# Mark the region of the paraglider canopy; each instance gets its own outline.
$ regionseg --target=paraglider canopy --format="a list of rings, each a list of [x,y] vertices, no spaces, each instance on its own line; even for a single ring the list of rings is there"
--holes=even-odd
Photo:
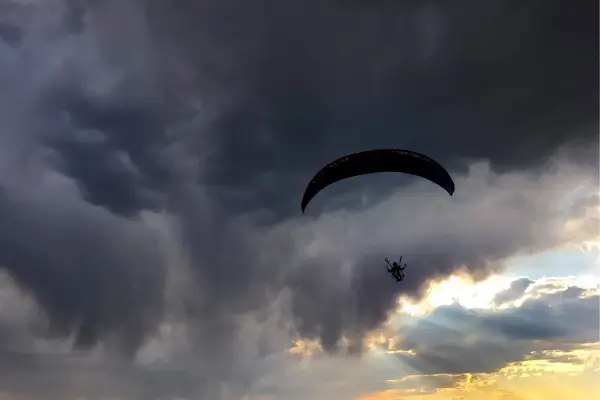
[[[450,175],[442,166],[432,159],[420,153],[401,149],[378,149],[350,154],[337,159],[328,164],[317,172],[306,188],[301,203],[301,208],[303,213],[311,200],[324,188],[340,180],[361,175],[382,172],[396,172],[407,173],[427,179],[443,188],[451,197],[455,189],[454,183]]]

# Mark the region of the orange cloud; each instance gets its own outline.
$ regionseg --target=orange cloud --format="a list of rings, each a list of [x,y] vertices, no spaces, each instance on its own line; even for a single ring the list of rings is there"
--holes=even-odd
[[[581,400],[600,398],[600,386],[597,379],[600,373],[600,364],[598,360],[598,344],[589,344],[570,351],[555,351],[533,352],[529,360],[509,364],[492,374],[432,375],[412,375],[400,379],[388,381],[388,383],[400,385],[404,387],[359,395],[355,400],[472,400],[484,398],[491,400],[562,400],[566,399]],[[430,384],[437,383],[442,384],[435,388]],[[441,387],[445,383],[451,383],[446,387]]]

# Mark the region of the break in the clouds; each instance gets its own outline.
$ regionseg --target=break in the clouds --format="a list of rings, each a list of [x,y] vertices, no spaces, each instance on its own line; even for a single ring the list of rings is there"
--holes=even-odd
[[[327,350],[335,350],[343,337],[358,351],[362,336],[385,321],[400,291],[418,297],[425,283],[461,269],[478,277],[485,276],[506,258],[597,235],[592,191],[597,181],[597,2],[585,0],[572,7],[561,1],[506,2],[329,2],[263,1],[259,3],[151,0],[94,2],[53,0],[0,2],[0,265],[40,308],[41,320],[30,329],[38,340],[72,339],[76,349],[101,346],[133,358],[184,359],[193,355],[203,360],[193,381],[204,398],[234,397],[256,380],[256,362],[285,347],[286,339],[297,336],[320,339]],[[316,198],[311,216],[300,217],[299,200],[304,184],[322,164],[344,153],[376,147],[405,147],[431,155],[449,168],[458,185],[451,199],[424,183],[375,177],[340,184]],[[402,285],[391,285],[379,262],[405,253],[411,269]],[[256,331],[248,332],[246,318],[256,318]],[[235,382],[228,396],[221,382]],[[153,343],[152,358],[142,345]]]
[[[449,373],[453,374],[483,372],[491,373],[512,362],[525,360],[528,354],[534,350],[562,350],[552,346],[570,346],[599,342],[599,298],[597,293],[584,295],[585,289],[572,286],[565,290],[559,291],[534,299],[527,300],[519,307],[496,310],[468,310],[458,305],[444,306],[439,308],[407,330],[406,334],[401,333],[400,348],[415,351],[417,356],[397,355],[414,368],[426,374]],[[544,344],[550,348],[543,348]]]
[[[594,367],[591,350],[591,343],[597,350],[599,317],[600,313],[597,280],[592,291],[572,284],[569,279],[533,281],[531,292],[520,296],[521,301],[506,308],[466,308],[457,303],[439,307],[422,317],[411,319],[399,314],[385,330],[386,341],[380,341],[382,349],[369,354],[360,361],[326,357],[321,354],[308,356],[307,365],[293,363],[270,379],[264,381],[255,394],[273,395],[277,398],[308,398],[325,399],[338,394],[341,398],[357,398],[363,393],[397,390],[408,396],[411,392],[423,395],[444,388],[455,388],[466,375],[485,376],[494,381],[501,375],[514,375],[521,364],[526,372],[529,362],[544,362],[551,363],[581,366],[582,371],[591,372]]]

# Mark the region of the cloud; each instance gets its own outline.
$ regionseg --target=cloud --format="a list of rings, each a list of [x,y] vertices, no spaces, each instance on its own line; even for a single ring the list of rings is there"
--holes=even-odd
[[[570,154],[595,169],[595,141],[598,103],[594,86],[587,84],[598,79],[593,9],[582,11],[566,10],[560,1],[513,7],[500,2],[485,8],[476,2],[424,5],[408,2],[367,5],[307,3],[300,9],[292,0],[254,9],[183,0],[176,8],[157,1],[96,4],[85,10],[55,0],[50,6],[29,6],[36,18],[15,18],[17,22],[40,25],[19,45],[40,63],[51,54],[57,64],[52,70],[54,84],[41,88],[44,135],[47,144],[60,153],[63,170],[78,181],[88,200],[124,214],[135,213],[141,208],[161,208],[176,188],[185,165],[204,163],[199,181],[214,184],[210,194],[234,209],[266,208],[285,216],[297,210],[297,194],[315,169],[338,155],[371,147],[406,147],[430,154],[456,173],[465,172],[469,162],[486,160],[499,171],[543,169],[549,158],[571,141],[588,152]],[[68,22],[75,16],[86,28],[75,36]],[[90,144],[81,137],[84,131],[93,131],[103,140]],[[557,35],[554,26],[563,26],[568,35]],[[237,26],[229,32],[216,26]],[[54,34],[39,37],[43,28]],[[569,63],[555,63],[555,59],[569,59]],[[190,122],[201,112],[201,122]]]
[[[111,332],[119,333],[122,349],[128,351],[138,346],[161,308],[162,298],[155,295],[162,290],[164,273],[155,235],[139,222],[120,219],[101,209],[82,202],[68,193],[69,186],[59,180],[53,184],[44,184],[21,191],[3,192],[0,196],[0,217],[2,221],[0,232],[0,262],[17,282],[28,290],[48,313],[50,324],[48,334],[68,335],[72,330],[77,331],[77,343],[83,346],[93,345],[99,340],[105,340]]]
[[[245,41],[237,41],[239,33],[205,29],[203,24],[180,24],[181,17],[191,9],[184,5],[167,13],[165,24],[182,37],[210,38],[210,43],[225,43],[236,69],[232,76],[243,81],[244,96],[235,96],[234,105],[214,126],[219,147],[210,160],[208,181],[245,190],[247,195],[237,201],[225,187],[220,198],[241,209],[260,206],[286,214],[297,209],[297,199],[287,194],[301,191],[308,177],[328,161],[346,153],[376,147],[406,147],[430,154],[455,173],[464,172],[470,160],[489,160],[495,171],[544,169],[547,159],[566,143],[595,140],[597,94],[578,81],[584,77],[596,81],[595,44],[583,15],[563,9],[559,2],[514,7],[500,1],[485,7],[471,0],[453,4],[402,2],[381,4],[303,3],[301,10],[291,2],[269,4],[269,14],[263,14],[260,7],[253,10],[219,7],[207,11],[202,4],[195,7],[224,24],[243,21]],[[181,54],[194,61],[214,53],[194,40],[181,40]],[[551,20],[566,28],[572,34],[558,36]],[[595,153],[590,151],[589,158],[581,156],[580,161],[595,165]],[[586,49],[575,52],[568,44],[572,39]],[[254,54],[251,43],[260,43],[260,53]],[[569,59],[573,63],[555,63],[555,59]],[[382,190],[382,179],[373,185]],[[343,190],[358,186],[349,183]]]
[[[599,310],[599,297],[597,292],[584,296],[585,289],[572,286],[565,289],[526,300],[517,307],[485,310],[479,309],[468,310],[459,305],[443,306],[436,309],[428,316],[407,329],[402,335],[397,348],[416,352],[414,356],[400,353],[396,356],[404,359],[416,369],[427,374],[449,373],[454,374],[492,372],[511,362],[521,361],[534,351],[553,350],[561,350],[560,346],[565,346],[565,351],[587,343],[598,342]]]
[[[520,298],[527,289],[535,281],[529,280],[531,279],[525,277],[517,280],[513,281],[510,287],[502,292],[498,293],[495,297],[493,301],[495,304],[499,306],[503,304]]]
[[[508,308],[467,309],[459,305],[440,306],[424,318],[408,319],[401,315],[394,318],[388,328],[393,330],[381,350],[368,353],[362,360],[326,356],[317,352],[307,357],[304,364],[292,363],[284,370],[270,374],[277,392],[270,391],[268,381],[257,387],[257,393],[286,395],[291,392],[297,398],[324,398],[337,394],[345,398],[354,398],[365,393],[376,393],[384,398],[383,393],[403,395],[430,393],[450,389],[458,395],[462,389],[489,390],[494,393],[512,388],[507,379],[521,376],[538,379],[532,385],[537,388],[550,375],[567,379],[588,379],[594,376],[595,360],[594,353],[597,349],[599,304],[598,291],[581,297],[582,288],[570,287],[513,305]],[[525,329],[518,329],[526,319],[530,321]],[[336,387],[335,382],[345,382]]]
[[[581,220],[593,206],[586,191],[597,182],[597,84],[595,8],[570,10],[557,0],[511,8],[503,3],[418,4],[412,2],[364,4],[283,1],[254,4],[180,1],[177,6],[158,0],[100,3],[53,0],[44,2],[5,2],[0,23],[0,86],[0,265],[40,310],[31,334],[35,340],[72,339],[77,349],[114,349],[136,363],[143,357],[187,360],[201,373],[188,381],[205,381],[205,398],[227,397],[220,384],[235,382],[226,389],[242,395],[259,373],[258,363],[286,347],[286,341],[297,336],[320,339],[326,349],[334,351],[345,337],[358,352],[363,335],[386,320],[400,291],[417,297],[428,282],[462,269],[480,278],[508,257],[590,237],[594,233],[596,213],[567,233],[563,228],[569,220]],[[385,146],[410,148],[430,154],[449,168],[457,180],[457,194],[450,199],[413,180],[362,179],[360,195],[347,195],[359,180],[338,185],[313,204],[318,217],[297,218],[299,197],[308,176],[330,159],[348,151]],[[383,256],[405,254],[410,270],[403,285],[390,285],[377,266]],[[560,206],[556,193],[571,193],[583,186],[572,206]],[[255,332],[246,331],[247,318],[255,318]]]
[[[385,310],[390,310],[399,294],[418,296],[429,280],[449,274],[462,268],[473,274],[483,276],[501,265],[504,258],[522,251],[529,251],[545,244],[562,242],[562,222],[553,219],[559,214],[543,211],[545,199],[539,198],[540,202],[536,204],[529,202],[535,192],[546,190],[529,181],[510,174],[497,178],[484,167],[472,169],[471,180],[460,182],[465,194],[452,200],[430,195],[426,199],[425,185],[400,192],[362,213],[339,212],[326,215],[296,230],[303,254],[299,256],[309,258],[292,273],[290,286],[296,295],[294,303],[301,333],[327,339],[324,344],[332,347],[342,334],[351,337],[353,333],[375,328],[388,317]],[[386,286],[381,283],[381,272],[377,268],[381,255],[403,254],[409,265],[403,284]],[[479,189],[475,181],[480,181],[483,187],[488,179],[498,179],[493,186]],[[521,188],[522,192],[513,192],[505,197],[502,187]],[[278,239],[288,230],[282,228],[276,230]],[[532,226],[522,221],[535,221]],[[549,226],[536,225],[542,221]],[[551,237],[545,237],[542,232],[549,233]]]

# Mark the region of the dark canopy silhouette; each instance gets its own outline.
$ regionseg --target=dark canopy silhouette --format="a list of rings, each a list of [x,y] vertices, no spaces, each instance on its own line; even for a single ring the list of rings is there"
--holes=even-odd
[[[301,208],[303,213],[308,204],[321,190],[334,183],[341,180],[361,175],[382,172],[396,172],[407,173],[427,179],[445,189],[451,196],[455,189],[454,183],[450,175],[442,166],[432,159],[420,153],[401,149],[378,149],[350,154],[337,159],[327,165],[317,172],[306,188],[302,199]]]

